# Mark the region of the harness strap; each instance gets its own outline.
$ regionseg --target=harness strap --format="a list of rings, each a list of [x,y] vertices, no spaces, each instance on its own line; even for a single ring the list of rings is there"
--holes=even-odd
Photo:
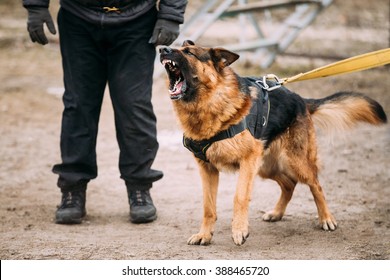
[[[255,85],[258,89],[258,98],[252,106],[248,115],[240,122],[217,134],[209,139],[198,141],[183,136],[183,145],[198,158],[206,162],[209,162],[206,156],[206,153],[208,149],[214,142],[226,139],[231,138],[247,129],[248,129],[253,136],[257,139],[262,139],[264,131],[268,123],[268,119],[270,110],[270,102],[268,92],[277,88],[273,82],[270,82],[272,88],[270,88],[265,79],[261,80],[253,78],[247,78],[247,81],[251,82],[251,85]]]
[[[247,129],[246,122],[244,118],[241,122],[228,128],[227,130],[222,131],[216,135],[211,138],[206,140],[196,141],[189,138],[183,136],[183,145],[189,150],[198,158],[204,161],[209,162],[206,156],[206,152],[212,143],[225,139],[231,138]]]
[[[261,92],[261,96],[252,106],[249,113],[245,118],[248,128],[252,135],[257,139],[262,139],[265,129],[268,123],[269,114],[270,108],[270,102],[269,98],[268,91],[264,89],[259,89]]]

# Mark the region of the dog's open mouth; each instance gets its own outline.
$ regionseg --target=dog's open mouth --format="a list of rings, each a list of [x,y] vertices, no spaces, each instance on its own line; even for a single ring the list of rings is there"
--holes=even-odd
[[[169,86],[170,98],[173,99],[180,99],[184,94],[186,92],[187,86],[186,80],[181,72],[177,63],[171,60],[167,59],[162,59],[162,63],[166,70],[169,78]]]

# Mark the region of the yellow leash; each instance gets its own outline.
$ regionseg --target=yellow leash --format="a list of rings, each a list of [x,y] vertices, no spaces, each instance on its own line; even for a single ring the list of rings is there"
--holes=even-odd
[[[272,74],[265,75],[265,79],[275,79],[279,85],[283,85],[287,83],[325,77],[364,70],[384,65],[390,63],[390,48],[384,49],[368,53],[356,56],[333,63],[316,69],[287,78],[280,79],[276,76]],[[272,91],[272,88],[267,89]]]

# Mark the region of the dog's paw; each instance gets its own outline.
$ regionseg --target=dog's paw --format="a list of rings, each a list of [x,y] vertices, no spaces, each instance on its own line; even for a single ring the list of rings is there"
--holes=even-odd
[[[242,231],[238,230],[233,230],[232,235],[233,242],[238,246],[239,246],[243,245],[249,236],[249,231],[247,230]]]
[[[207,234],[197,233],[199,234],[195,234],[190,237],[187,242],[188,245],[203,245],[205,246],[211,244],[212,234]]]
[[[332,231],[336,230],[337,226],[337,223],[335,219],[331,216],[330,217],[326,219],[322,219],[321,222],[322,229],[326,231]]]
[[[262,217],[263,220],[269,222],[273,222],[280,221],[282,219],[283,215],[284,214],[276,213],[273,211],[268,211],[270,212],[266,212]]]

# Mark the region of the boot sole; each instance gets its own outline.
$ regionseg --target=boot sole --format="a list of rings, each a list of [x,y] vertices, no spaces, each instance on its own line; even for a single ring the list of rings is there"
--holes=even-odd
[[[80,217],[60,217],[56,216],[55,223],[58,224],[81,224],[83,220],[83,219],[86,215],[86,213],[85,213]]]
[[[56,218],[56,219],[55,223],[58,224],[81,224],[82,222],[82,218],[76,219],[66,219]]]
[[[157,219],[157,214],[152,215],[154,216],[146,217],[135,217],[135,218],[131,216],[130,217],[130,221],[135,224],[148,223],[152,222]]]

